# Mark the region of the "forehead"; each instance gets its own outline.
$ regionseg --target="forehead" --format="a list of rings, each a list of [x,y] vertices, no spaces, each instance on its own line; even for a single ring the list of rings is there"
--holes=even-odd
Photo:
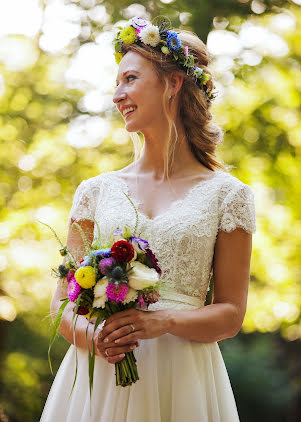
[[[126,53],[120,62],[116,81],[117,81],[128,72],[133,71],[137,73],[142,73],[142,71],[146,69],[149,65],[149,64],[148,60],[143,57],[139,54],[129,51],[130,52]]]

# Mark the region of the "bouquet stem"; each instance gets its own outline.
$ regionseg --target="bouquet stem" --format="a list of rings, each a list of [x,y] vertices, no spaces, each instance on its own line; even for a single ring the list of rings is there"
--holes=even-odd
[[[132,384],[139,380],[138,372],[136,363],[136,359],[133,352],[126,352],[123,359],[115,364],[115,368],[116,386],[120,385],[124,387]],[[132,308],[134,304],[127,305],[123,305],[125,304],[111,302],[111,303],[107,302],[106,307],[110,315],[112,315],[117,312]]]
[[[136,359],[133,352],[132,351],[126,353],[124,358],[119,362],[115,363],[115,367],[116,385],[117,386],[119,385],[124,387],[130,385],[138,380],[139,380],[138,372],[137,370]]]

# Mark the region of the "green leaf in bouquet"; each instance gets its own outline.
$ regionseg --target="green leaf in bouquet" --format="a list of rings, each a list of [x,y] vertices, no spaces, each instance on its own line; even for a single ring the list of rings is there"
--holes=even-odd
[[[57,335],[60,324],[64,310],[69,302],[70,302],[69,298],[64,298],[62,303],[58,311],[54,322],[53,325],[48,351],[48,358],[50,369],[53,376],[53,371],[51,362],[50,353],[51,349]]]
[[[88,322],[86,329],[86,339],[88,354],[89,375],[89,383],[90,401],[91,404],[91,398],[93,387],[94,374],[95,356],[95,349],[94,334],[92,337],[92,352],[91,352],[88,340],[88,332],[89,324]]]
[[[78,309],[80,305],[81,295],[82,297],[83,292],[81,292],[77,298],[75,302],[75,305],[76,303],[73,313],[72,323],[73,322],[77,314]]]
[[[73,222],[71,226],[72,230],[74,226],[77,228],[82,238],[82,240],[86,248],[86,252],[88,255],[91,251],[91,249],[89,245],[84,232],[79,224],[75,222]]]
[[[132,235],[132,231],[130,227],[126,225],[124,225],[123,229],[122,233],[123,231],[123,235],[125,239],[129,239]]]
[[[78,359],[77,348],[76,343],[75,332],[77,321],[79,315],[78,314],[75,320],[75,323],[73,325],[73,340],[75,348],[76,362],[75,375],[71,391],[69,397],[70,398],[71,396],[76,382],[78,370]]]
[[[99,225],[97,221],[93,218],[92,219],[97,228],[97,239],[93,241],[92,245],[91,246],[92,250],[94,250],[101,249],[102,247],[101,238],[101,234]]]
[[[124,194],[128,199],[132,205],[134,209],[136,216],[136,222],[135,227],[133,232],[133,236],[135,236],[135,235],[138,225],[139,218],[137,210],[134,204],[128,195],[124,192],[123,192]]]
[[[64,246],[62,242],[58,236],[53,228],[49,225],[45,223],[38,220],[38,222],[44,225],[50,229],[53,233],[55,237],[60,244],[63,250],[67,252],[67,253],[71,258],[75,263],[76,261],[72,254],[67,248],[68,247]]]

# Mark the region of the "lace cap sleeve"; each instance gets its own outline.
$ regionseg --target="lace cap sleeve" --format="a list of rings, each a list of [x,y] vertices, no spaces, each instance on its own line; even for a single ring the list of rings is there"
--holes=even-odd
[[[98,190],[89,183],[89,180],[83,180],[78,186],[75,192],[71,209],[69,215],[68,221],[68,225],[70,225],[72,219],[76,221],[86,219],[90,219],[94,218],[95,212],[98,193]]]
[[[237,228],[243,228],[247,233],[252,233],[256,231],[255,202],[253,193],[250,187],[240,182],[239,185],[231,188],[224,198],[221,205],[219,228],[220,231],[230,232]]]

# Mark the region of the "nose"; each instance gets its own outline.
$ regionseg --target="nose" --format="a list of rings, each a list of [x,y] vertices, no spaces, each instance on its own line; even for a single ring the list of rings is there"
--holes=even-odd
[[[116,88],[116,89],[113,96],[113,101],[117,106],[117,102],[118,103],[126,98],[126,96],[124,92],[123,93],[121,89],[119,89],[120,85]]]

